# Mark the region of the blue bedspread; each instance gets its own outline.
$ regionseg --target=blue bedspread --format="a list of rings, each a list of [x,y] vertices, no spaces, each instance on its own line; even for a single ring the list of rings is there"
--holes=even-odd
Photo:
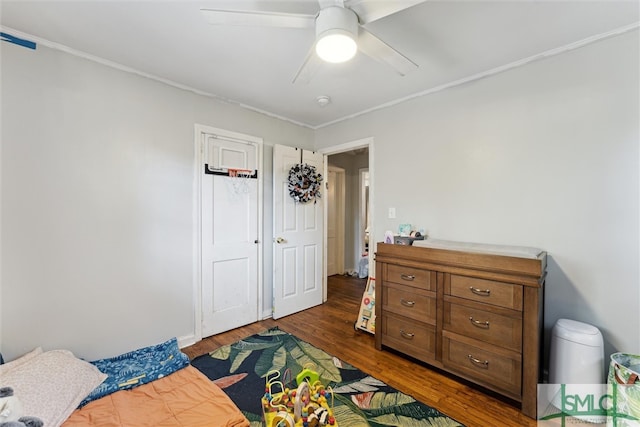
[[[94,400],[120,390],[133,388],[170,374],[189,365],[189,358],[181,352],[177,344],[177,340],[175,337],[163,343],[138,349],[112,358],[98,360],[90,362],[109,377],[104,382],[90,393],[91,394],[80,403],[81,407]]]

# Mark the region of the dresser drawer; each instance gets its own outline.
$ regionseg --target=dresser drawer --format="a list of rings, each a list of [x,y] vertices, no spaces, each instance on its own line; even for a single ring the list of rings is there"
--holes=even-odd
[[[435,327],[412,319],[397,315],[383,310],[383,315],[381,321],[380,329],[382,336],[382,344],[422,360],[433,360],[435,357]]]
[[[522,364],[520,355],[507,352],[494,352],[461,340],[457,340],[452,334],[443,333],[443,364],[446,368],[482,382],[489,386],[506,392],[516,398],[520,395],[521,391]]]
[[[383,299],[383,310],[414,319],[423,322],[435,325],[436,317],[436,297],[435,292],[427,291],[420,289],[393,283],[385,283],[382,289]]]
[[[518,318],[506,316],[449,302],[444,302],[444,310],[443,329],[447,330],[505,348],[520,352],[522,345],[522,319]]]
[[[515,310],[522,311],[523,291],[523,286],[521,285],[507,283],[452,274],[450,278],[450,285],[445,290],[446,294]]]
[[[431,278],[431,271],[391,264],[387,266],[385,281],[412,286],[428,290],[435,290],[435,277],[433,285]]]

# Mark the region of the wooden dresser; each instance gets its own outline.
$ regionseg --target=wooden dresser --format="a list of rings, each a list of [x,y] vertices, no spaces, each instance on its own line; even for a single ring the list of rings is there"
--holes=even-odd
[[[546,252],[528,258],[464,251],[378,243],[376,254],[376,349],[388,347],[431,365],[471,381],[521,403],[522,412],[532,418],[536,417],[537,385],[541,380],[543,309],[543,295],[546,270]]]

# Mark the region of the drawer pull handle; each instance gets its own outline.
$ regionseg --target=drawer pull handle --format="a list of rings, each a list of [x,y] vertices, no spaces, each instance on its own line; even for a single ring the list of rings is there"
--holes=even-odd
[[[403,338],[408,339],[413,339],[415,335],[414,333],[408,333],[403,330],[400,330],[400,333]]]
[[[401,299],[401,304],[404,306],[412,308],[415,306],[415,301],[408,301],[404,299]]]
[[[474,357],[470,354],[467,357],[473,364],[479,367],[484,369],[488,369],[489,360],[482,361]]]
[[[471,323],[475,326],[480,328],[489,329],[490,324],[489,321],[484,321],[484,322],[477,320],[476,320],[471,316],[470,315],[469,319]]]
[[[400,277],[405,280],[409,281],[413,281],[415,278],[415,276],[413,275],[401,274]]]
[[[490,296],[491,290],[489,289],[481,289],[470,286],[472,287],[469,288],[472,293],[473,293],[480,296]]]

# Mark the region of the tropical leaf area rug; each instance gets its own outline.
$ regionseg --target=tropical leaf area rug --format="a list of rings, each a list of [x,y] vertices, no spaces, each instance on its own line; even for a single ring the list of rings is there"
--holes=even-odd
[[[410,396],[402,393],[371,376],[284,331],[273,328],[193,359],[192,364],[225,391],[255,427],[263,425],[261,399],[264,395],[267,375],[271,378],[276,370],[281,374],[279,378],[287,387],[296,388],[295,378],[306,367],[318,373],[322,384],[333,389],[333,399],[327,398],[339,427],[378,426],[461,426],[461,424],[433,408],[419,402]]]

